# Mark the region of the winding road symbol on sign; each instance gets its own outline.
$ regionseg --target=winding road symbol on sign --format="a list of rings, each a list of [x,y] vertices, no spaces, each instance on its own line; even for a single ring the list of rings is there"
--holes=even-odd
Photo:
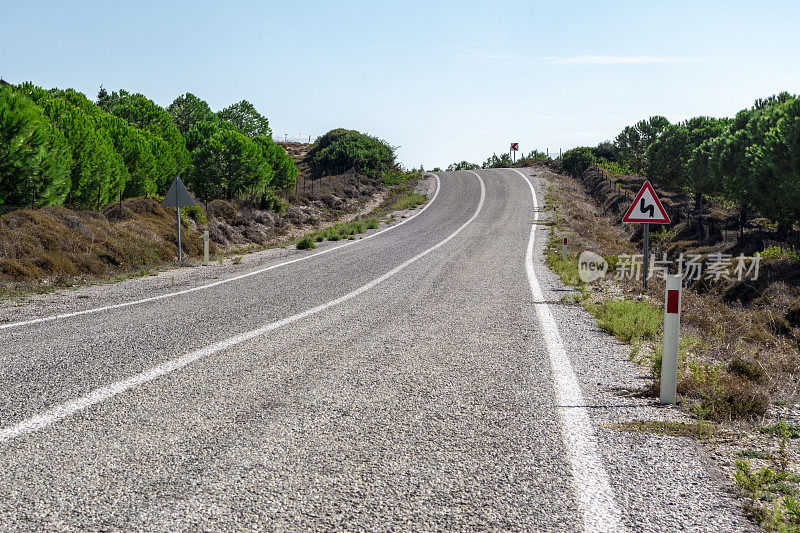
[[[649,211],[649,217],[654,218],[654,214],[655,206],[653,205],[646,205],[645,203],[645,199],[643,198],[639,201],[641,202],[640,209],[642,212]]]
[[[649,181],[645,181],[641,189],[637,195],[623,218],[623,222],[630,223],[642,223],[669,224],[671,221]]]

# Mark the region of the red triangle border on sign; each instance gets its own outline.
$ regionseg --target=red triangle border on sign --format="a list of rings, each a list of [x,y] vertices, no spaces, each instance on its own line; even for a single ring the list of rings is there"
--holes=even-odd
[[[672,223],[670,219],[649,181],[646,180],[623,218],[623,223],[643,223],[666,224]],[[663,217],[660,219],[634,219],[629,217],[646,190],[649,190],[655,202],[656,207]]]

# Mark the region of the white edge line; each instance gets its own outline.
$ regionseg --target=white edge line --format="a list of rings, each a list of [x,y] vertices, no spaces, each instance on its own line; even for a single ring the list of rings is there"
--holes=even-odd
[[[481,194],[478,206],[472,217],[455,231],[443,240],[361,287],[336,299],[250,331],[234,336],[206,347],[165,362],[127,379],[96,389],[85,395],[57,406],[39,415],[34,416],[9,427],[0,429],[0,443],[44,428],[79,411],[181,368],[202,358],[247,341],[283,326],[293,323],[351,299],[369,290],[398,273],[413,263],[449,242],[475,219],[482,209],[485,199],[485,185],[481,177],[473,173],[478,178],[481,188]],[[441,184],[437,175],[437,186]]]
[[[434,176],[437,186],[433,197],[416,213],[399,223],[357,240],[352,241],[298,258],[212,283],[179,291],[127,302],[78,311],[22,321],[0,324],[0,330],[25,326],[83,315],[94,314],[102,312],[169,298],[207,289],[253,276],[284,266],[306,260],[347,247],[351,245],[360,243],[390,230],[395,229],[412,220],[425,211],[436,199],[440,190],[440,179],[435,173],[427,173]]]
[[[581,508],[585,532],[603,532],[624,530],[621,520],[621,514],[616,504],[613,491],[598,448],[598,441],[586,409],[583,395],[562,341],[556,322],[546,303],[537,303],[535,307],[546,343],[554,378],[554,387],[563,437],[568,452],[576,494]],[[543,302],[544,298],[535,271],[533,261],[534,242],[537,225],[532,224],[525,260],[526,270],[532,296],[534,302]],[[537,197],[531,181],[517,169],[511,169],[522,177],[530,188],[534,209],[534,221],[539,219]]]

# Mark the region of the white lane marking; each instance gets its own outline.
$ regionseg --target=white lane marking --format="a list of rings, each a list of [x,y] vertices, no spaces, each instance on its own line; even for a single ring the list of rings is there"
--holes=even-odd
[[[575,489],[582,512],[585,532],[601,532],[620,531],[625,529],[621,523],[621,514],[616,504],[608,476],[598,450],[598,442],[591,421],[585,408],[584,398],[563,344],[557,324],[546,303],[536,303],[535,307],[546,342],[549,357],[554,376],[554,387],[562,428],[562,433],[569,456]],[[537,224],[532,224],[525,260],[527,275],[534,302],[545,302],[533,265],[533,249]],[[530,189],[534,207],[534,219],[538,220],[538,205],[535,191],[529,179],[519,171],[512,169],[524,178]]]
[[[367,236],[361,239],[352,241],[298,258],[223,280],[200,286],[152,297],[95,308],[22,321],[0,324],[0,330],[25,326],[83,315],[93,314],[140,304],[169,298],[207,289],[260,274],[281,267],[309,259],[344,248],[348,246],[362,242],[403,225],[424,212],[436,199],[440,190],[440,180],[436,174],[430,173],[435,177],[437,186],[433,197],[416,213],[397,224]]]
[[[95,390],[83,396],[59,405],[41,414],[0,430],[0,444],[16,437],[37,431],[86,408],[188,365],[202,358],[247,341],[281,327],[298,321],[356,297],[369,290],[398,273],[413,263],[449,242],[478,216],[484,204],[485,198],[485,185],[481,177],[475,174],[480,183],[481,193],[478,206],[472,217],[455,231],[443,240],[361,287],[336,299],[253,330],[229,338],[209,346],[168,361],[129,378]]]

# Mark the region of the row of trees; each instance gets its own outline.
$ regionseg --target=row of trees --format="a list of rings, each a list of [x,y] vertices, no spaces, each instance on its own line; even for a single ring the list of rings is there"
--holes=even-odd
[[[245,100],[229,106],[217,113],[213,112],[207,102],[188,92],[175,99],[167,109],[177,129],[183,137],[191,158],[192,167],[188,182],[196,194],[206,201],[211,198],[225,197],[230,198],[243,192],[264,194],[270,189],[286,191],[296,187],[297,167],[282,147],[273,142],[268,121],[251,103]]]
[[[743,222],[751,211],[776,222],[780,231],[788,232],[795,223],[800,223],[800,98],[785,92],[763,100],[757,100],[753,106],[740,112],[733,118],[696,117],[674,124],[659,115],[627,127],[611,142],[600,143],[597,147],[580,147],[566,152],[561,159],[564,169],[578,176],[588,165],[598,162],[606,166],[611,163],[647,176],[653,182],[664,188],[689,192],[694,195],[697,207],[701,207],[704,197],[712,195],[722,196],[737,206]]]
[[[524,154],[515,162],[509,154],[505,153],[498,157],[495,153],[484,161],[482,165],[463,161],[449,165],[446,170],[451,171],[483,169],[498,168],[509,168],[513,166],[525,166],[534,162],[546,162],[551,160],[546,154],[534,149],[527,154]]]
[[[96,104],[75,90],[45,89],[26,83],[0,86],[0,205],[56,205],[68,202],[86,206],[99,206],[125,197],[164,194],[175,175],[181,175],[198,196],[204,199],[235,196],[240,194],[294,188],[298,169],[282,147],[272,141],[268,121],[246,100],[215,113],[201,100],[188,93],[180,97],[166,110],[140,94],[131,94],[123,90],[110,94],[101,87]]]

